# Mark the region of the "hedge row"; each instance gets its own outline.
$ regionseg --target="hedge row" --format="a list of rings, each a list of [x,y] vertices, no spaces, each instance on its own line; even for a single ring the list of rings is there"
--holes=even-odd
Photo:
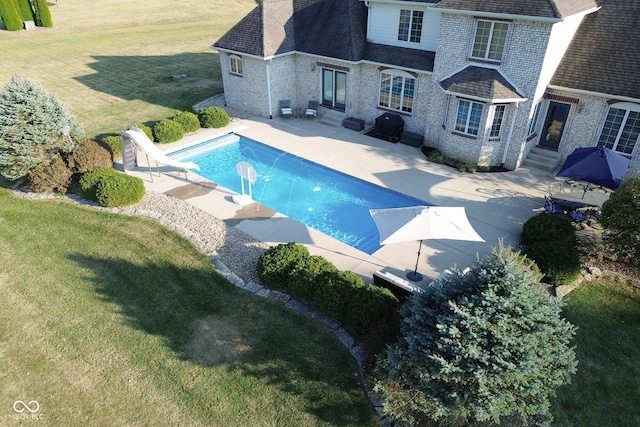
[[[523,252],[528,257],[534,261],[544,275],[543,282],[550,283],[558,286],[572,283],[579,277],[581,269],[581,258],[576,246],[577,239],[575,230],[569,221],[564,217],[543,212],[529,219],[523,226],[521,241],[524,247]]]
[[[208,107],[200,110],[198,115],[187,111],[180,112],[170,119],[161,120],[154,125],[152,139],[160,143],[168,143],[177,141],[182,138],[184,134],[197,131],[200,127],[207,128],[218,128],[226,126],[230,120],[229,116],[226,111],[219,107]]]
[[[367,286],[359,276],[349,271],[340,271],[331,263],[321,256],[310,255],[306,247],[293,243],[288,243],[275,246],[264,252],[258,260],[257,273],[260,280],[267,287],[285,292],[297,299],[308,303],[324,315],[341,321],[348,332],[355,337],[364,337],[380,325],[388,324],[396,318],[400,305],[397,299],[389,290],[372,285]]]
[[[33,21],[37,26],[48,27],[52,27],[53,23],[47,0],[34,0],[31,2],[28,0],[0,0],[0,16],[7,30],[14,31],[23,29],[23,23],[26,21]]]

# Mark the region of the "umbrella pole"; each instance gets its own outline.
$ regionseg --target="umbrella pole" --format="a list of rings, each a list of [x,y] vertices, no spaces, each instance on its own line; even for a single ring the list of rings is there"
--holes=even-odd
[[[423,278],[422,274],[418,273],[417,271],[421,250],[422,240],[420,240],[417,256],[416,265],[414,271],[412,272],[407,273],[407,278],[412,281],[417,282],[422,280]]]

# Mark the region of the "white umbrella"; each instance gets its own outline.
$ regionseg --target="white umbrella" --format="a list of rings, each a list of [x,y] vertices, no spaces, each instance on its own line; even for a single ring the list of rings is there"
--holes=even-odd
[[[381,245],[414,240],[420,240],[415,270],[407,274],[408,279],[414,281],[421,281],[422,275],[417,272],[418,263],[422,241],[426,239],[441,239],[485,242],[472,227],[466,215],[464,207],[411,206],[411,207],[384,209],[371,209],[370,213],[378,229]]]

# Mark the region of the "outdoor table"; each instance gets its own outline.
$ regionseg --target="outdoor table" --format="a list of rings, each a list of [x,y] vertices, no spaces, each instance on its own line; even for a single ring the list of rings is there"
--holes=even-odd
[[[599,209],[608,199],[610,194],[598,191],[586,190],[588,191],[576,191],[572,192],[551,194],[550,197],[554,203],[567,210],[572,210],[586,208],[595,208]]]

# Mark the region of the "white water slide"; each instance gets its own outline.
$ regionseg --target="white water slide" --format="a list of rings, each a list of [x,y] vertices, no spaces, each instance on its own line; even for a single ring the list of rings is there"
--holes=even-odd
[[[170,158],[157,147],[141,129],[135,127],[123,132],[122,133],[123,137],[127,137],[129,139],[149,157],[159,163],[184,171],[186,178],[186,172],[190,169],[200,170],[200,167],[196,164],[192,162],[181,162]],[[149,163],[149,167],[151,171],[151,167]]]

